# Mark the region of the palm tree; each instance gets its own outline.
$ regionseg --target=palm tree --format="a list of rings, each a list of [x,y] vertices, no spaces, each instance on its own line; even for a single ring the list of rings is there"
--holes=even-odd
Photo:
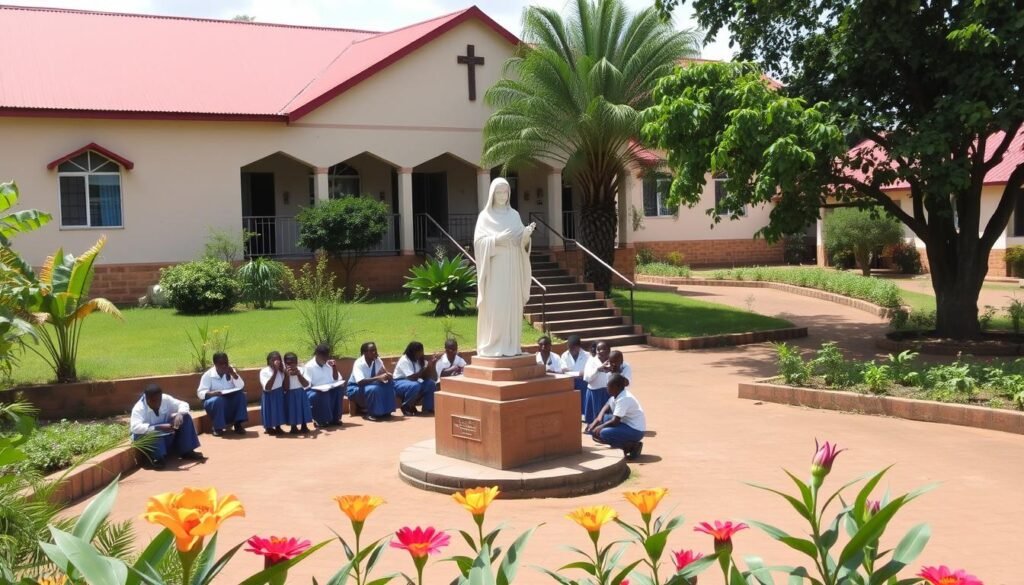
[[[613,259],[617,215],[615,200],[625,174],[639,164],[641,111],[651,105],[651,93],[657,81],[671,71],[681,59],[698,55],[698,36],[690,31],[677,31],[659,17],[653,6],[632,15],[621,0],[574,0],[566,19],[559,11],[535,6],[525,10],[523,43],[515,56],[505,63],[504,78],[487,91],[485,99],[496,110],[484,127],[484,164],[512,166],[537,162],[564,166],[566,176],[582,196],[581,234],[583,243],[611,266]],[[603,291],[609,289],[612,275],[588,258],[585,277]]]

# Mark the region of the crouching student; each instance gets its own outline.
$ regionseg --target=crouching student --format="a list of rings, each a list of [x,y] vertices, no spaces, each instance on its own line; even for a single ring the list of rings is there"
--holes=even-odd
[[[581,409],[581,415],[585,410],[586,391],[588,385],[584,377],[584,372],[587,363],[592,356],[582,348],[581,340],[578,335],[571,335],[567,340],[567,350],[561,355],[561,362],[563,373],[573,376],[574,389],[580,393]]]
[[[438,380],[446,377],[462,375],[467,364],[466,360],[459,355],[458,350],[458,343],[454,338],[448,338],[444,344],[444,353],[438,360],[435,366]]]
[[[132,442],[137,441],[144,437],[151,437],[142,449],[149,459],[154,469],[164,469],[167,455],[177,455],[183,459],[202,461],[207,459],[196,450],[200,445],[195,427],[189,412],[188,403],[164,394],[157,384],[149,384],[145,388],[142,396],[132,409],[130,420],[130,430]]]
[[[416,404],[422,399],[423,413],[434,413],[434,396],[437,386],[435,380],[431,379],[434,373],[435,366],[441,355],[435,355],[425,360],[423,343],[416,341],[412,341],[408,345],[395,367],[394,380],[397,396],[402,400],[402,413],[408,415],[417,415]]]
[[[595,442],[608,445],[613,448],[622,449],[628,459],[635,459],[641,454],[643,446],[642,439],[646,430],[646,421],[644,412],[638,400],[626,387],[624,375],[612,374],[607,383],[607,390],[610,397],[607,404],[602,408],[598,416],[588,427]]]
[[[307,397],[310,402],[313,419],[318,427],[336,427],[342,425],[342,399],[345,383],[338,370],[335,361],[331,358],[329,346],[322,344],[316,347],[314,358],[308,361],[304,367],[310,388],[307,392]]]
[[[237,371],[230,365],[227,354],[223,352],[217,352],[212,356],[213,366],[202,375],[197,392],[198,397],[202,400],[204,408],[211,421],[213,429],[212,434],[219,438],[231,425],[236,434],[245,434],[244,423],[248,421],[247,402],[246,395],[243,391],[244,383]]]
[[[289,352],[284,355],[284,381],[283,386],[285,406],[285,422],[291,426],[290,434],[309,434],[308,423],[313,421],[310,403],[306,391],[309,383],[302,368],[298,364],[297,354]]]
[[[392,374],[385,369],[374,342],[367,342],[362,344],[360,350],[361,356],[353,363],[353,370],[348,382],[347,397],[366,413],[365,418],[370,421],[377,421],[390,418],[395,408],[395,398],[396,394]]]

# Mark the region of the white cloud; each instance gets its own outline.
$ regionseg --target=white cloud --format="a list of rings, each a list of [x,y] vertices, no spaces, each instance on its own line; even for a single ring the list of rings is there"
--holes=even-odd
[[[12,4],[93,10],[227,19],[239,14],[254,16],[260,22],[353,28],[372,30],[389,30],[465,8],[475,0],[293,0],[286,2],[279,0],[110,0],[6,0]],[[486,13],[514,33],[520,34],[522,10],[529,5],[543,5],[562,10],[565,6],[565,0],[476,0],[476,4]],[[728,59],[731,53],[727,46],[727,39],[721,36],[703,49],[703,57],[715,59]],[[676,25],[680,28],[695,28],[690,5],[677,10]],[[624,0],[634,10],[650,6],[654,0]]]

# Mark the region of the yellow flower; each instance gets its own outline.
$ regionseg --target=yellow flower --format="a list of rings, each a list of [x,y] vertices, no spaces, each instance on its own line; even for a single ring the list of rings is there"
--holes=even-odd
[[[608,506],[604,505],[597,506],[587,506],[578,508],[566,516],[576,522],[592,534],[598,533],[603,525],[613,520],[617,517],[615,510]]]
[[[221,523],[232,517],[245,515],[243,507],[233,494],[220,499],[215,488],[202,489],[185,488],[180,492],[171,492],[150,497],[144,517],[149,522],[164,526],[175,535],[177,549],[181,552],[190,552],[206,536],[214,534],[219,528]]]
[[[647,516],[651,515],[668,491],[667,488],[656,488],[630,492],[625,492],[624,494],[627,500],[635,506],[641,514]]]
[[[55,577],[45,577],[38,580],[37,583],[39,585],[65,585],[67,582],[67,576],[57,576]]]
[[[365,495],[346,495],[344,496],[336,496],[334,499],[338,504],[342,512],[349,517],[352,522],[356,523],[360,523],[364,522],[371,512],[376,508],[385,503],[381,497]]]
[[[467,510],[474,516],[483,516],[491,502],[500,494],[498,486],[488,487],[480,487],[468,489],[463,492],[459,492],[452,494],[453,499]]]

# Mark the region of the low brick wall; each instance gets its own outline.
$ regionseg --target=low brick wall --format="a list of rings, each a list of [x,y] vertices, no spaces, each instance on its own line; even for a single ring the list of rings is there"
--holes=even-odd
[[[918,421],[947,424],[999,431],[1024,435],[1024,413],[969,405],[943,403],[884,396],[865,395],[849,392],[809,389],[770,383],[764,380],[738,384],[738,398],[820,409],[885,416]]]
[[[665,258],[670,252],[677,252],[683,255],[683,261],[689,266],[742,266],[762,264],[780,264],[784,262],[784,244],[768,244],[764,239],[718,239],[632,242],[637,249],[645,248],[652,250],[658,259]]]
[[[702,349],[781,341],[798,338],[807,337],[809,330],[805,327],[794,327],[771,330],[741,333],[682,338],[665,338],[648,335],[648,344],[657,348],[673,350],[689,350]]]
[[[584,270],[584,259],[588,256],[579,250],[551,250],[551,255],[561,266],[573,276],[582,277]],[[615,251],[613,267],[627,278],[634,279],[635,273],[635,250],[631,247],[618,247]],[[612,285],[617,287],[623,285],[620,279],[613,277]]]

